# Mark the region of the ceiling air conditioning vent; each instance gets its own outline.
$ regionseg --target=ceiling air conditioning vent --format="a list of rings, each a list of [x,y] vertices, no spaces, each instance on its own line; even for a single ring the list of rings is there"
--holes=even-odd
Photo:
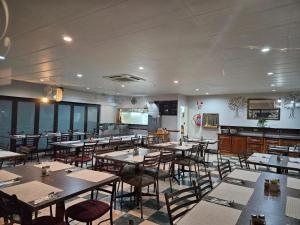
[[[104,76],[104,78],[111,79],[109,80],[120,82],[131,82],[144,81],[146,80],[142,78],[134,75],[128,74],[120,74],[118,75]]]

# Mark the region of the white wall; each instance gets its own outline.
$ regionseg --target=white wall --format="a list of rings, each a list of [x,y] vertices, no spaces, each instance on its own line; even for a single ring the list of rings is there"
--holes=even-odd
[[[247,111],[246,107],[240,111],[238,116],[235,115],[235,112],[231,111],[228,107],[228,102],[231,96],[243,96],[246,98],[281,98],[286,94],[282,93],[272,93],[270,94],[263,94],[241,95],[234,95],[212,96],[198,96],[188,97],[188,106],[189,110],[188,117],[188,135],[192,137],[199,137],[203,136],[206,138],[213,138],[217,136],[218,129],[199,128],[194,125],[192,118],[197,113],[219,113],[219,117],[220,125],[247,126],[257,127],[257,120],[247,120]],[[281,106],[281,111],[280,120],[269,120],[267,123],[269,127],[278,128],[296,128],[300,129],[300,110],[296,110],[295,119],[289,118],[289,111]],[[203,106],[199,111],[196,104],[197,100],[203,101]]]

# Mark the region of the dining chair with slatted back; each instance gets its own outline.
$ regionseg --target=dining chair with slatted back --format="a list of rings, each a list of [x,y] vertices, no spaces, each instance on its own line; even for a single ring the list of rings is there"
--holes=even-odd
[[[16,195],[10,195],[12,196],[6,195],[0,195],[0,216],[4,218],[4,225],[22,224],[26,219],[24,211],[24,207],[20,202]],[[61,222],[56,218],[52,216],[43,216],[33,219],[32,224],[37,225],[43,225],[47,224],[52,225],[67,225],[63,222]]]
[[[109,141],[109,146],[115,151],[119,149],[119,147],[122,143],[122,138],[110,138]]]
[[[38,149],[39,141],[41,136],[40,134],[36,135],[32,134],[34,135],[26,135],[24,143],[24,145],[20,146],[20,153],[22,153],[30,156],[31,162],[33,159],[33,155],[35,154],[38,162],[39,160],[39,153]]]
[[[97,143],[95,142],[84,142],[83,146],[82,147],[78,156],[73,159],[73,162],[75,162],[75,164],[77,167],[80,162],[80,166],[83,167],[84,162],[87,166],[88,161],[92,163],[92,169],[93,167],[93,163],[94,157],[95,147]]]
[[[204,175],[200,176],[197,177],[196,181],[194,180],[192,185],[197,187],[197,191],[199,198],[200,199],[201,199],[206,195],[213,189],[213,185],[210,172],[208,172]]]
[[[191,207],[199,202],[199,199],[196,186],[192,186],[192,187],[187,188],[171,193],[165,193],[165,199],[169,218],[170,222],[171,225],[175,224],[176,220],[178,219],[187,213],[191,208]]]
[[[131,137],[131,144],[133,147],[137,147],[138,146],[140,142],[140,138],[138,137]]]
[[[238,154],[239,163],[241,168],[244,169],[242,168],[250,169],[250,167],[248,163],[247,164],[247,160],[251,154],[248,154],[247,152],[243,152],[245,153]]]
[[[224,162],[218,162],[218,167],[219,175],[221,180],[226,177],[229,173],[231,173],[232,170],[231,169],[230,161],[228,160]]]

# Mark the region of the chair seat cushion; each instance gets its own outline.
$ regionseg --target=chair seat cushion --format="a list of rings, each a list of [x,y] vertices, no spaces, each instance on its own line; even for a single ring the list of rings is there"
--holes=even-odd
[[[104,214],[110,210],[110,206],[106,203],[101,201],[90,199],[92,200],[87,200],[76,204],[71,206],[66,210],[65,214],[67,217],[80,222],[91,222],[99,218],[104,215]]]
[[[195,163],[195,161],[191,158],[184,158],[176,160],[175,161],[174,163],[180,165],[187,166],[194,165]]]
[[[65,225],[65,223],[63,222],[58,222],[57,218],[49,216],[41,216],[43,217],[38,217],[38,218],[33,220],[32,225]]]

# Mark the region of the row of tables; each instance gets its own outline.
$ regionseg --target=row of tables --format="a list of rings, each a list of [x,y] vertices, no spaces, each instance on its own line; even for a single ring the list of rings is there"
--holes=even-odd
[[[237,169],[230,174],[215,188],[178,221],[176,225],[246,225],[250,224],[251,215],[264,215],[266,220],[267,225],[300,225],[300,179],[295,178],[284,175],[274,173],[253,171]],[[265,191],[264,185],[265,179],[279,179],[280,183],[280,192],[276,195],[271,195]],[[228,205],[220,204],[224,202],[232,203]]]

